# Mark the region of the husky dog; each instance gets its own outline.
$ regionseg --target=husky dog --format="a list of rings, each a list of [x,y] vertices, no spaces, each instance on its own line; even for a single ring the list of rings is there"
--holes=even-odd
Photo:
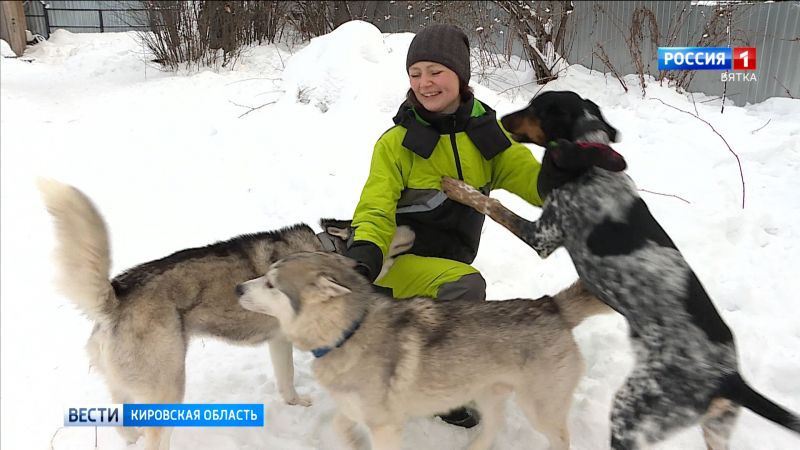
[[[573,392],[583,373],[583,360],[570,330],[588,316],[612,311],[577,283],[552,298],[478,302],[466,300],[439,302],[426,298],[399,301],[373,291],[364,277],[354,270],[355,261],[333,253],[294,253],[272,265],[265,275],[237,286],[242,307],[277,317],[286,337],[300,350],[310,351],[317,357],[312,366],[316,378],[339,406],[334,425],[342,439],[352,447],[363,445],[354,425],[361,422],[368,427],[374,449],[400,449],[404,421],[411,416],[432,416],[474,401],[483,419],[481,432],[469,449],[489,449],[503,421],[504,400],[513,392],[531,424],[547,437],[553,449],[566,449],[569,445],[567,422]]]
[[[268,341],[278,390],[288,404],[310,406],[310,399],[298,395],[294,387],[294,374],[291,343],[280,333],[279,323],[274,317],[254,313],[239,307],[234,289],[237,284],[264,274],[271,263],[294,252],[323,250],[340,251],[345,248],[351,233],[349,222],[324,219],[320,223],[325,232],[318,237],[308,225],[299,224],[276,231],[245,235],[203,247],[183,250],[160,259],[136,266],[110,280],[111,259],[107,225],[89,198],[76,188],[51,180],[39,180],[39,186],[47,208],[54,219],[58,244],[56,256],[60,274],[59,287],[95,325],[86,347],[92,363],[103,375],[110,390],[113,403],[181,403],[184,395],[186,350],[189,338],[196,335],[213,336],[233,343],[254,345]],[[144,428],[146,449],[169,449],[170,428]],[[414,236],[407,228],[399,229],[391,248],[396,252],[409,248]],[[119,427],[119,431],[128,442],[135,442],[141,433],[136,429]]]
[[[603,117],[597,105],[569,91],[553,91],[536,96],[526,108],[501,118],[503,125],[517,140],[547,146],[538,180],[539,191],[545,201],[540,219],[533,223],[519,217],[501,204],[458,180],[446,178],[441,184],[450,198],[475,208],[506,227],[545,258],[562,245],[567,250],[585,287],[627,319],[636,359],[634,369],[615,397],[611,414],[611,447],[616,450],[640,448],[663,441],[677,431],[696,424],[701,425],[707,447],[712,450],[725,450],[742,406],[799,434],[800,418],[754,390],[741,376],[734,338],[699,280],[674,243],[652,215],[637,193],[634,183],[624,172],[626,165],[623,158],[606,144],[617,139],[617,132]]]

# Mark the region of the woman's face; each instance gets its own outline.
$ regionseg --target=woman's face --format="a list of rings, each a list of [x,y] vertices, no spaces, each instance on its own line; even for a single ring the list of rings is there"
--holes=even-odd
[[[448,114],[456,111],[460,103],[459,80],[455,72],[441,64],[428,61],[420,61],[410,66],[408,72],[411,89],[422,106],[429,111]]]

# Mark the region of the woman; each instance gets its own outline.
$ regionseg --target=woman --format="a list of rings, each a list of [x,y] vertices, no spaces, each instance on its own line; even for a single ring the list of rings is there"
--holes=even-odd
[[[505,189],[540,207],[542,202],[536,187],[540,164],[526,147],[513,141],[499,123],[493,110],[475,98],[468,84],[470,77],[470,58],[468,37],[456,26],[438,24],[427,27],[417,34],[410,44],[406,64],[410,85],[406,100],[394,118],[395,126],[384,133],[375,145],[369,174],[353,217],[354,240],[345,254],[358,262],[358,270],[377,285],[391,290],[395,298],[426,296],[439,300],[466,299],[484,301],[486,284],[480,273],[470,265],[477,253],[484,216],[470,208],[449,200],[441,190],[441,177],[446,176],[460,179],[488,194],[491,189]],[[397,225],[409,225],[416,234],[416,240],[409,252],[398,257],[385,275],[376,280]],[[477,424],[477,419],[463,408],[442,418],[449,423],[469,427]]]

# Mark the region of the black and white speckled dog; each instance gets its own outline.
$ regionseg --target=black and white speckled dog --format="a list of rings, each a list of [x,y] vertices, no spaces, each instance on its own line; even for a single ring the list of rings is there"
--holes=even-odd
[[[739,373],[734,339],[730,330],[718,313],[700,282],[670,238],[652,216],[632,181],[624,172],[625,160],[605,144],[616,139],[617,131],[603,118],[597,105],[571,92],[546,92],[534,98],[527,108],[504,117],[501,122],[519,141],[546,145],[539,181],[539,192],[546,200],[540,219],[532,223],[514,214],[500,204],[456,180],[443,179],[443,188],[450,198],[472,206],[508,228],[545,258],[559,247],[565,246],[580,277],[590,291],[627,319],[636,360],[632,373],[615,396],[611,414],[611,446],[615,449],[634,449],[662,441],[675,432],[695,424],[701,424],[707,446],[711,449],[725,449],[741,406],[800,434],[799,417],[777,405],[752,389]]]

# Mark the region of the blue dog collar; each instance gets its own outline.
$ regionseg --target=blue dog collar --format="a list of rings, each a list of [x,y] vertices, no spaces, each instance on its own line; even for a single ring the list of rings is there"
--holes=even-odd
[[[320,358],[324,356],[335,348],[338,348],[346,342],[357,330],[360,326],[365,316],[363,316],[354,322],[343,334],[343,335],[335,345],[334,347],[323,347],[312,349],[311,352],[315,358]]]

